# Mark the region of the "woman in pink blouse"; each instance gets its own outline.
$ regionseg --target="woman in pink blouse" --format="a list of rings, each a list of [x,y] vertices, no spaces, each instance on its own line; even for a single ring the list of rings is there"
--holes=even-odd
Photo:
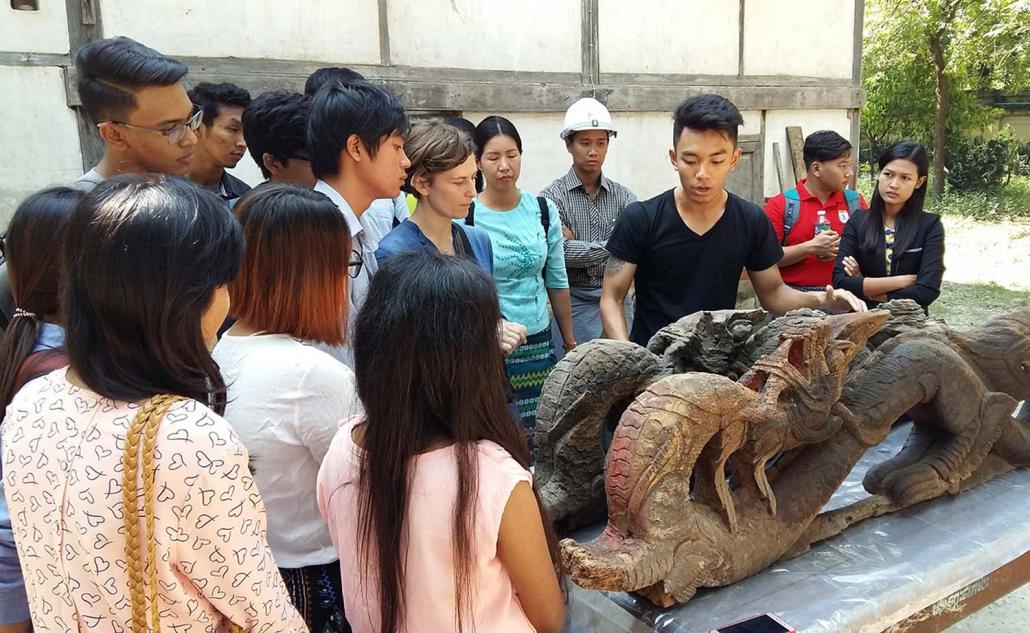
[[[427,252],[409,252],[392,256],[377,272],[354,332],[357,387],[368,414],[347,422],[336,435],[318,473],[318,500],[340,558],[347,617],[355,632],[486,631],[493,633],[558,632],[563,625],[564,609],[556,569],[553,534],[533,488],[526,437],[506,406],[507,378],[502,360],[496,352],[499,308],[494,283],[474,261]]]
[[[223,202],[182,182],[118,177],[100,186],[73,212],[65,252],[63,312],[70,365],[27,384],[9,404],[3,430],[3,475],[35,629],[125,632],[141,630],[130,596],[158,596],[155,614],[167,631],[198,633],[228,629],[230,622],[246,630],[305,632],[306,628],[291,604],[265,539],[266,523],[263,503],[249,471],[247,450],[218,412],[224,408],[224,384],[209,352],[228,307],[226,285],[236,273],[242,245],[241,232]],[[145,471],[153,471],[154,533],[148,533],[143,515],[139,519],[140,546],[155,542],[156,588],[151,585],[151,566],[133,574],[134,560],[126,555],[122,477],[127,429],[142,402],[157,394],[174,394],[186,398],[173,404],[157,427],[153,452],[142,457],[138,488],[142,491]],[[149,622],[152,602],[145,600]]]

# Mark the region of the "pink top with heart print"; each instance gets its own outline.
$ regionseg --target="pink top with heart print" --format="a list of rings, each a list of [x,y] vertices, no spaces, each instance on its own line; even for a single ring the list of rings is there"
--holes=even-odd
[[[68,382],[63,368],[27,384],[13,399],[5,415],[2,442],[3,476],[35,630],[122,632],[131,630],[131,608],[125,558],[121,475],[125,433],[138,405],[110,400]],[[309,630],[291,603],[265,539],[266,523],[264,507],[248,468],[248,452],[227,422],[202,404],[188,399],[172,406],[159,427],[155,458],[155,519],[161,623],[169,633],[205,633],[221,630],[223,614],[247,630],[305,632]],[[147,538],[144,520],[140,517],[141,540]]]

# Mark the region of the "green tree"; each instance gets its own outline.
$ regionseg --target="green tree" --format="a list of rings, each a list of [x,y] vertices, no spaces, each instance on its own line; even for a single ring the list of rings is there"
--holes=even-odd
[[[863,133],[869,157],[875,157],[889,141],[906,136],[933,148],[932,185],[934,194],[939,197],[943,191],[949,138],[981,130],[999,118],[1001,112],[984,106],[977,99],[977,93],[984,90],[1017,91],[1026,87],[1030,76],[1030,0],[869,0],[866,4],[866,16],[863,61],[863,84],[867,92],[867,101],[862,114]]]

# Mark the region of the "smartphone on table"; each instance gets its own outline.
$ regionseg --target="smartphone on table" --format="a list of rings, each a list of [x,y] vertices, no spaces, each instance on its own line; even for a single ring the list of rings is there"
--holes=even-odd
[[[796,633],[796,629],[788,624],[772,613],[766,613],[745,620],[730,624],[711,630],[710,633]]]

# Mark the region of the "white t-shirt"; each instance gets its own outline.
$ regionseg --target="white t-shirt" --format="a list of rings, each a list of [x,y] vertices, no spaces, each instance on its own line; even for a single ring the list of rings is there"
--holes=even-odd
[[[255,480],[266,507],[268,520],[268,541],[277,565],[284,568],[296,568],[330,563],[338,559],[325,522],[319,511],[315,493],[318,470],[341,421],[362,410],[356,391],[354,375],[350,369],[327,354],[286,334],[264,334],[236,336],[226,333],[212,352],[228,387],[228,401],[224,417],[234,428],[251,454]]]

